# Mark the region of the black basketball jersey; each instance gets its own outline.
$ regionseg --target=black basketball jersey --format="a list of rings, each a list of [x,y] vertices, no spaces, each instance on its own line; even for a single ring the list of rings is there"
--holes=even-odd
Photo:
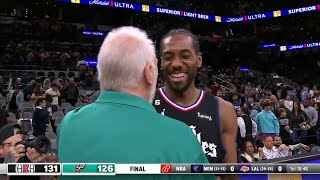
[[[210,163],[218,163],[222,161],[226,152],[221,140],[221,128],[219,110],[218,98],[214,96],[205,93],[201,90],[200,94],[198,98],[195,103],[187,107],[184,107],[175,103],[174,101],[170,100],[164,91],[164,88],[159,88],[156,93],[153,105],[157,111],[157,112],[161,114],[183,122],[189,126],[197,138],[201,145],[204,153],[205,153]]]

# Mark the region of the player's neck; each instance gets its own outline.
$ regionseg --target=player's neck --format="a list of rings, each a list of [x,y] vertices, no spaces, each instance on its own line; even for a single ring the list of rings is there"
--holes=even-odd
[[[200,94],[200,90],[195,87],[196,86],[191,86],[186,90],[182,92],[176,92],[171,89],[167,86],[166,87],[165,85],[164,90],[169,98],[173,100],[176,103],[183,106],[188,106],[194,104],[194,103],[198,98]]]

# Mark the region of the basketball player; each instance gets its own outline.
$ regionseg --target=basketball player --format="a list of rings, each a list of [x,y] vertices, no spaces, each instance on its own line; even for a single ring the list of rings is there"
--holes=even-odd
[[[181,121],[187,124],[196,136],[201,145],[203,150],[207,157],[210,163],[237,163],[236,146],[237,122],[236,113],[232,104],[217,97],[205,93],[201,90],[195,87],[195,80],[198,70],[202,64],[202,56],[200,51],[199,42],[196,36],[184,29],[172,30],[162,38],[160,46],[161,60],[161,68],[166,84],[164,87],[158,89],[153,104],[158,113]],[[232,176],[228,176],[227,179],[230,177],[235,178]]]

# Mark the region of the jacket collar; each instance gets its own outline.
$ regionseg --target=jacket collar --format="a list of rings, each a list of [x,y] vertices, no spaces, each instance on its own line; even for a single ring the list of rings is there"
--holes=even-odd
[[[108,102],[111,103],[122,104],[139,108],[149,110],[155,112],[156,112],[155,108],[147,101],[141,97],[134,95],[126,93],[113,91],[101,91],[99,95],[99,96],[95,102],[98,103],[104,103]]]

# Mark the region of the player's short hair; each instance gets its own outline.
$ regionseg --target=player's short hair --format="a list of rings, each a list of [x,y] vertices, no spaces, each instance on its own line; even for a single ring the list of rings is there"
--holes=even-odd
[[[181,29],[183,28],[179,29],[175,29],[171,30],[166,34],[163,36],[160,42],[160,54],[162,54],[164,49],[164,40],[169,37],[176,35],[181,34],[188,36],[192,38],[192,43],[195,50],[196,55],[197,54],[200,53],[201,49],[200,51],[200,46],[199,41],[197,37],[198,36],[196,36],[189,31],[185,29]]]

